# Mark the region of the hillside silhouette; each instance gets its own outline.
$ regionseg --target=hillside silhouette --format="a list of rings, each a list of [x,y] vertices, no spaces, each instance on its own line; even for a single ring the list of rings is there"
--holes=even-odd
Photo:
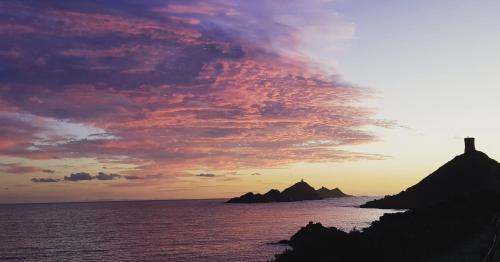
[[[323,187],[322,187],[316,191],[322,198],[333,198],[350,196],[341,191],[339,188],[330,189]]]
[[[369,208],[413,209],[430,206],[460,196],[465,196],[479,192],[500,192],[500,164],[493,159],[489,158],[486,154],[475,149],[473,138],[466,138],[465,141],[466,146],[464,154],[459,155],[416,184],[403,191],[396,195],[391,196],[387,196],[382,199],[371,201],[361,206]]]
[[[227,201],[227,203],[255,203],[278,202],[287,202],[309,200],[319,200],[327,198],[347,197],[348,195],[343,193],[340,189],[336,188],[331,190],[327,188],[323,187],[316,191],[312,186],[302,180],[287,188],[281,192],[276,189],[272,189],[264,194],[255,194],[252,192],[247,193],[241,196],[233,198]]]
[[[289,200],[290,201],[312,200],[318,200],[322,199],[320,195],[318,194],[314,188],[302,180],[302,181],[299,182],[285,189],[281,194],[284,198]]]
[[[474,138],[465,138],[465,153],[457,156],[415,185],[396,195],[368,202],[361,207],[378,208],[411,209],[404,212],[384,215],[378,221],[374,221],[369,227],[359,231],[344,232],[336,228],[327,228],[318,223],[310,223],[301,229],[289,239],[279,242],[288,244],[291,248],[275,256],[275,261],[343,261],[347,262],[378,261],[392,262],[407,261],[413,262],[422,261],[460,262],[479,261],[500,261],[500,189],[500,164],[482,152],[475,150]]]

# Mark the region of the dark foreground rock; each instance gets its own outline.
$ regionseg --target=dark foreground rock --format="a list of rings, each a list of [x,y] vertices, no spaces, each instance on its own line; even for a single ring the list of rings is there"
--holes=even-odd
[[[361,207],[371,208],[411,209],[403,213],[387,214],[362,231],[343,232],[335,228],[326,228],[319,224],[311,223],[297,232],[288,242],[292,248],[276,256],[276,261],[343,261],[347,262],[374,261],[446,262],[493,261],[484,258],[500,259],[492,250],[500,250],[496,235],[500,230],[499,216],[500,212],[500,164],[475,148],[473,138],[465,138],[465,153],[456,157],[425,178],[417,184],[396,195],[369,202]]]
[[[245,194],[239,197],[232,198],[226,202],[229,203],[255,203],[278,202],[303,201],[304,200],[320,200],[326,198],[346,197],[350,195],[348,195],[343,193],[340,189],[336,188],[331,190],[324,187],[318,190],[316,190],[311,186],[302,180],[299,182],[287,188],[281,192],[277,189],[273,189],[264,194],[255,194],[251,192]]]
[[[288,243],[292,248],[275,257],[275,261],[344,261],[349,262],[372,261],[481,261],[491,246],[492,232],[496,230],[496,221],[500,212],[500,193],[480,193],[458,198],[430,207],[416,209],[402,213],[388,214],[381,217],[379,221],[373,222],[371,226],[361,231],[354,231],[347,233],[334,228],[326,228],[319,224],[310,223],[292,236]],[[471,241],[471,239],[478,237],[478,234],[489,241]]]

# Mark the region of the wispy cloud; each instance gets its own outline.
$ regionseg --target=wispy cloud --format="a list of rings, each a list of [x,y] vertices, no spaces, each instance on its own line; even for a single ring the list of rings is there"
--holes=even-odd
[[[195,175],[199,177],[204,177],[209,178],[216,177],[216,175],[211,173],[202,173]]]
[[[125,179],[130,180],[139,180],[146,179],[142,176],[134,175],[128,175],[124,176]]]
[[[64,177],[64,181],[78,182],[79,181],[99,180],[104,181],[119,179],[122,178],[129,179],[131,178],[120,176],[122,175],[110,173],[112,174],[110,174],[102,172],[98,172],[97,175],[93,176],[91,174],[84,172],[80,172],[76,173],[69,174],[71,175],[70,176],[66,176]]]
[[[88,173],[82,172],[78,172],[80,173],[73,173],[68,176],[66,176],[64,177],[64,181],[70,181],[74,182],[83,181],[88,181],[93,179],[95,178]]]
[[[117,179],[123,177],[117,174],[108,174],[103,172],[99,172],[94,178],[98,180],[112,180]]]
[[[23,174],[36,173],[43,172],[42,168],[31,166],[25,166],[20,164],[14,163],[10,163],[8,164],[0,164],[0,172],[3,172],[9,174]]]
[[[55,182],[61,182],[65,181],[68,182],[91,181],[91,180],[106,181],[122,179],[129,180],[151,180],[160,179],[164,177],[162,174],[148,175],[143,176],[131,175],[121,175],[113,173],[109,173],[99,172],[95,175],[91,175],[90,173],[84,172],[78,172],[76,173],[72,173],[68,176],[63,176],[65,177],[61,179],[57,178],[32,178],[31,181],[36,183]]]
[[[60,179],[54,178],[32,178],[31,181],[35,183],[55,183],[61,181]]]
[[[185,170],[237,170],[241,168],[262,168],[283,166],[296,162],[329,162],[384,157],[376,154],[366,154],[340,150],[338,146],[368,143],[378,139],[366,130],[366,126],[385,126],[386,122],[374,119],[372,110],[359,106],[359,101],[371,95],[369,90],[345,84],[312,66],[315,61],[308,59],[303,35],[312,30],[329,31],[334,35],[325,39],[332,42],[348,40],[353,26],[337,15],[326,15],[331,1],[261,1],[258,5],[245,2],[210,1],[124,2],[120,4],[72,1],[55,6],[45,2],[11,1],[0,3],[2,32],[0,50],[0,119],[5,125],[0,126],[0,155],[31,159],[92,158],[100,161],[133,164],[136,168],[116,175],[100,173],[95,176],[84,172],[64,176],[64,181],[109,180],[120,178],[128,180],[151,180],[158,174],[174,177],[188,174]],[[76,124],[66,129],[77,135],[69,137],[50,126]],[[199,174],[202,178],[214,174]],[[37,121],[26,121],[26,116]]]

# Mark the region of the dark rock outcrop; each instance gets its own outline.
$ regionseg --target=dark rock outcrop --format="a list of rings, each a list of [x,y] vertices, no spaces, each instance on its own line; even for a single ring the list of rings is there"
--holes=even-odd
[[[412,209],[405,212],[385,215],[361,231],[343,232],[335,228],[326,228],[319,224],[310,223],[299,231],[287,242],[292,248],[276,256],[276,261],[339,261],[350,262],[373,261],[405,261],[409,262],[426,261],[452,261],[457,262],[480,261],[491,261],[491,250],[499,245],[496,240],[500,230],[500,164],[483,153],[475,150],[474,138],[466,138],[465,153],[454,158],[417,184],[398,194],[366,203],[363,207],[391,208]]]
[[[302,180],[299,182],[287,188],[281,192],[277,189],[273,189],[263,195],[250,192],[238,197],[233,198],[227,201],[227,203],[255,203],[278,202],[302,201],[305,200],[320,200],[326,198],[341,197],[350,196],[345,194],[341,190],[337,188],[330,190],[324,187],[318,190],[316,190],[311,186]]]
[[[333,198],[344,197],[348,197],[351,196],[344,193],[338,188],[330,189],[323,187],[322,187],[316,191],[320,197],[325,198]]]
[[[335,228],[327,228],[318,223],[310,223],[301,229],[287,242],[292,248],[275,257],[275,261],[341,261],[345,262],[378,261],[392,262],[399,261],[415,262],[420,261],[453,261],[457,262],[470,261],[481,261],[491,245],[492,233],[499,229],[497,222],[500,211],[500,193],[477,193],[465,197],[457,198],[434,206],[407,211],[403,213],[387,214],[382,216],[379,221],[373,222],[370,227],[359,231],[343,232]],[[477,241],[484,238],[486,241]]]
[[[262,194],[254,194],[253,192],[249,192],[237,198],[233,198],[226,202],[231,203],[260,203],[265,202]]]
[[[265,202],[281,202],[288,201],[282,195],[279,190],[275,189],[271,189],[271,190],[264,194],[263,196],[265,200]]]
[[[424,207],[443,202],[455,197],[468,195],[473,193],[482,192],[500,192],[500,164],[496,161],[488,157],[485,153],[472,149],[468,149],[464,154],[457,156],[415,185],[393,196],[387,196],[382,199],[371,201],[361,206],[368,208],[412,209]]]
[[[314,200],[318,200],[322,199],[320,196],[313,187],[308,184],[302,180],[302,181],[299,182],[285,189],[281,194],[284,198],[290,201]]]
[[[256,203],[277,202],[284,202],[289,201],[282,196],[279,190],[275,189],[271,189],[271,190],[264,194],[265,195],[259,194],[255,194],[252,192],[247,193],[239,197],[230,199],[227,203]]]

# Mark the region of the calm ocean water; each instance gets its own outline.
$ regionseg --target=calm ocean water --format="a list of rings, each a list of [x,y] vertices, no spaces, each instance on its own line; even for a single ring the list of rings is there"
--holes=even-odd
[[[286,247],[269,243],[287,239],[301,227],[310,221],[320,222],[328,226],[334,226],[347,230],[369,226],[370,222],[379,218],[387,210],[363,209],[353,207],[372,199],[364,197],[350,197],[346,198],[287,203],[247,204],[224,204],[222,200],[183,200],[89,203],[43,204],[0,205],[0,260],[23,261],[200,261],[267,261]]]

